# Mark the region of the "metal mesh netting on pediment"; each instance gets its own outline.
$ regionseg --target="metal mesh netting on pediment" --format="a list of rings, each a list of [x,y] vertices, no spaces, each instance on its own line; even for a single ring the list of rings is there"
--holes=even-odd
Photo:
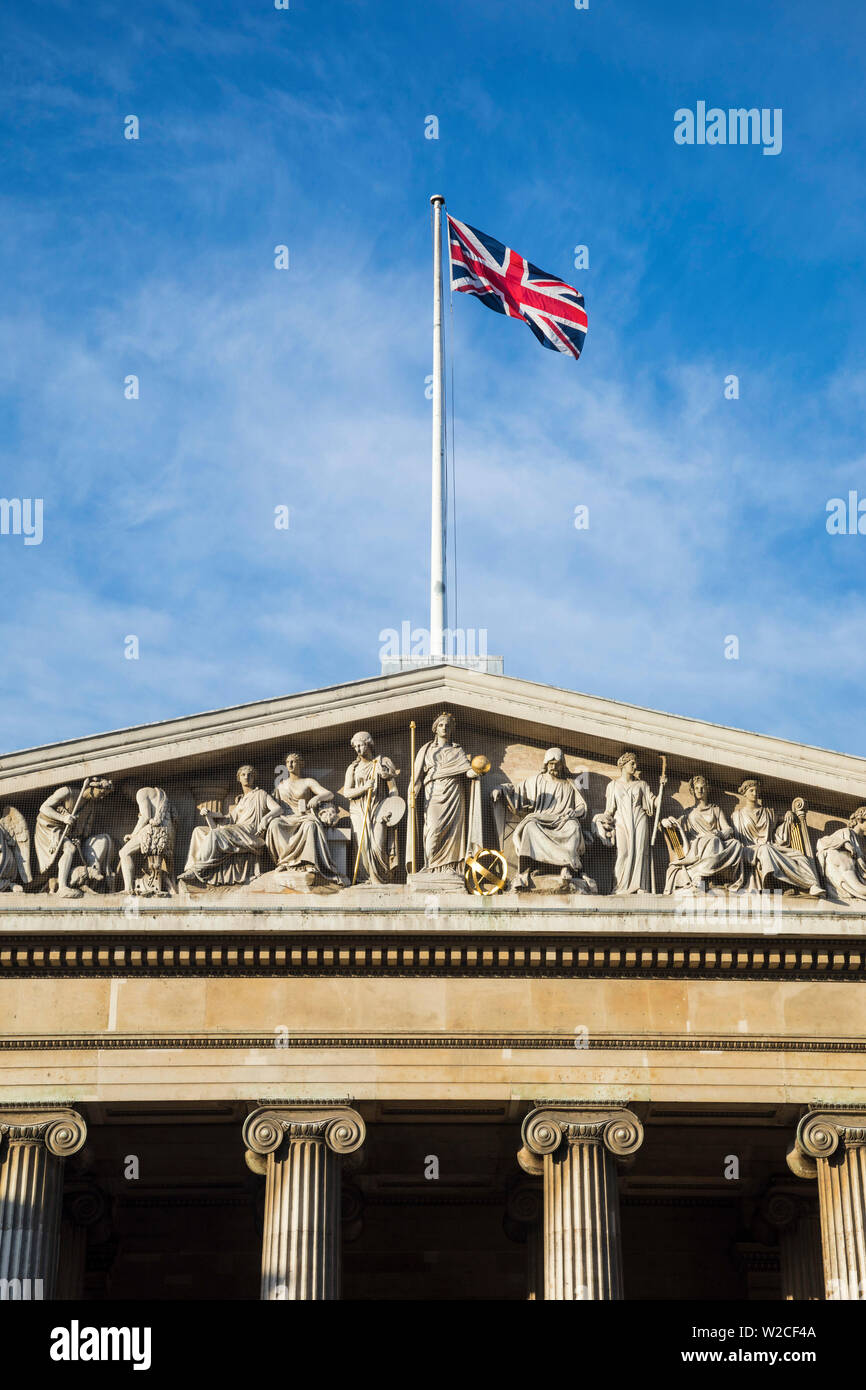
[[[81,778],[16,797],[14,808],[33,840],[42,824],[42,864],[34,863],[30,892],[55,887],[57,856],[49,863],[45,825],[52,812],[74,816],[67,838],[101,841],[102,862],[113,881],[96,887],[122,892],[120,854],[132,835],[143,857],[160,849],[159,836],[139,830],[143,820],[171,825],[173,876],[193,866],[186,878],[191,889],[240,884],[293,863],[331,865],[305,886],[324,893],[357,880],[399,884],[443,855],[461,863],[468,849],[482,846],[504,855],[510,880],[523,869],[533,870],[533,888],[554,891],[564,870],[556,834],[545,835],[544,816],[580,822],[580,836],[568,831],[571,859],[586,879],[579,891],[606,894],[616,890],[613,781],[622,777],[622,755],[633,752],[632,782],[647,788],[646,807],[657,838],[647,856],[654,891],[661,892],[676,842],[664,825],[695,806],[694,774],[706,777],[706,799],[730,817],[741,802],[740,787],[761,769],[701,765],[666,756],[667,783],[661,786],[662,752],[628,742],[559,730],[540,715],[538,723],[437,703],[363,723],[348,722],[342,709],[340,723],[273,740],[259,727],[249,744],[241,736],[231,749],[157,764],[134,775],[105,766],[93,778],[83,800]],[[811,795],[800,819],[812,839],[844,827],[856,803],[837,794]],[[790,782],[763,779],[760,794],[778,824],[801,795],[794,773]],[[438,795],[455,830],[441,853],[428,834],[424,800]],[[232,874],[195,872],[197,865],[210,866],[222,841],[232,850]],[[292,816],[320,821],[299,840]],[[793,850],[812,853],[812,845],[799,844],[799,820],[793,829]],[[532,835],[519,829],[531,810],[536,815]],[[369,789],[371,766],[379,779],[375,799]],[[434,728],[443,712],[452,717],[444,728]],[[452,810],[445,804],[451,796],[464,799]],[[431,791],[433,777],[442,775],[445,783]],[[132,881],[141,892],[138,861]],[[555,780],[542,786],[538,779],[545,772]]]

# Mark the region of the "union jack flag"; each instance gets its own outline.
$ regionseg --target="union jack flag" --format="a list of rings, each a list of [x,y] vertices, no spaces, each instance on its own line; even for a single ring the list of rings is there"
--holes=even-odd
[[[448,215],[451,279],[452,289],[476,295],[485,305],[497,312],[526,322],[537,339],[546,347],[579,358],[588,328],[583,295],[573,287],[543,271],[500,242]]]

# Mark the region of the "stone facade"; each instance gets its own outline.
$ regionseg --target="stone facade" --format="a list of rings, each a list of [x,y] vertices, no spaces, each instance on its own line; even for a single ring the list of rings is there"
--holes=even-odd
[[[710,1242],[727,1297],[863,1298],[866,1255],[858,1249],[866,1110],[866,880],[858,812],[866,795],[866,761],[495,676],[441,666],[7,756],[0,770],[0,1280],[40,1282],[44,1297],[148,1297],[148,1272],[167,1280],[161,1296],[255,1297],[333,1299],[342,1296],[598,1299],[688,1295]],[[170,1272],[185,1246],[168,1234],[147,1248],[136,1212],[180,1213],[195,1255]],[[238,1253],[234,1266],[206,1256],[208,1234],[195,1213],[215,1209]]]

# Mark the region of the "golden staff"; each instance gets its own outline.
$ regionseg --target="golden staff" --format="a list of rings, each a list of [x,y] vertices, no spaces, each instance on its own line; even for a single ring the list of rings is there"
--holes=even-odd
[[[354,886],[356,880],[358,869],[360,863],[365,834],[367,830],[368,818],[373,792],[376,784],[378,775],[377,770],[378,756],[373,761],[373,773],[365,801],[365,808],[361,834],[354,869],[352,882]]]
[[[416,829],[414,768],[415,764],[415,736],[416,724],[414,720],[410,722],[410,758],[409,781],[409,804],[410,818],[411,852],[410,856],[411,872],[415,875],[416,869]]]

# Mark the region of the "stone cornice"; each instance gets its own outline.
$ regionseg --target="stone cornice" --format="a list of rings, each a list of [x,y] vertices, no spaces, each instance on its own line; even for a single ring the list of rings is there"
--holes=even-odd
[[[640,930],[647,934],[673,931],[690,935],[716,931],[752,931],[767,935],[833,932],[866,936],[866,909],[819,900],[742,894],[681,899],[664,895],[586,896],[506,893],[485,898],[462,891],[437,895],[432,909],[427,898],[400,885],[391,887],[347,889],[338,893],[269,893],[237,890],[230,895],[204,894],[196,899],[126,899],[121,895],[90,894],[76,901],[49,894],[0,894],[0,935],[20,929],[32,929],[37,919],[54,928],[145,926],[149,931],[181,925],[190,932],[218,920],[222,930],[253,925],[259,930],[314,927],[320,930],[429,931],[433,926],[440,933],[470,929],[574,931]]]
[[[639,749],[653,749],[711,767],[750,768],[764,776],[859,797],[866,780],[865,759],[504,676],[492,676],[446,665],[354,682],[319,690],[12,753],[0,759],[0,795],[4,796],[70,779],[107,772],[119,775],[153,767],[155,762],[202,763],[231,749],[246,748],[252,757],[257,744],[396,717],[410,709],[444,703],[489,717],[511,730],[518,722],[529,737],[542,737],[550,730],[573,735],[576,743],[589,739],[602,752],[621,751],[624,742]]]

